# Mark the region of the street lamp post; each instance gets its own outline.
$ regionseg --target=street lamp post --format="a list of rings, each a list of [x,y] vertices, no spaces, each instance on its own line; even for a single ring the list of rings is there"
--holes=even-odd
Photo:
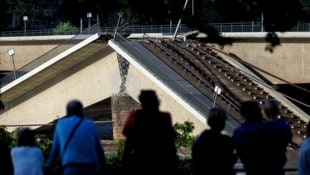
[[[92,17],[92,13],[88,12],[87,14],[88,22],[88,31],[90,31],[90,21]]]
[[[13,67],[14,78],[17,79],[16,72],[15,64],[14,59],[15,52],[13,48],[11,48],[8,52],[12,59]]]
[[[24,34],[26,37],[26,29],[28,18],[28,16],[23,16],[24,26]]]
[[[215,94],[215,96],[213,106],[214,107],[216,102],[217,96],[221,94],[222,90],[221,87],[216,85],[214,90]]]

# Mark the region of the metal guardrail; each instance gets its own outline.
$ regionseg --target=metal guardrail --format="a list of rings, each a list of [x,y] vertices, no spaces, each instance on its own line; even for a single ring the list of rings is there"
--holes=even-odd
[[[240,23],[211,23],[210,26],[214,28],[218,31],[222,33],[223,32],[265,32],[263,24],[260,22],[244,22]],[[289,32],[310,32],[310,23],[299,23],[290,30],[287,31]]]
[[[25,32],[24,30],[14,31],[0,31],[0,37],[8,37],[29,36],[41,36],[62,35],[78,35],[97,32],[99,30],[91,28],[75,29],[74,29],[70,31],[64,31],[63,33],[55,32],[51,29],[35,30],[28,30]],[[175,32],[177,26],[175,25],[136,25],[134,26],[123,26],[118,29],[118,33],[160,33],[171,34]],[[114,33],[115,31],[115,27],[110,27],[106,26],[104,27],[100,27],[100,32],[107,33]],[[190,31],[191,30],[187,27],[188,26],[184,24],[182,25],[181,25],[178,32],[182,33]]]
[[[262,22],[241,22],[239,23],[210,23],[209,25],[214,28],[220,33],[225,32],[264,32],[264,28]],[[74,35],[81,34],[84,32],[94,32],[87,28],[80,29],[75,29],[71,31],[65,31],[62,33],[57,32],[56,34],[53,29],[31,30],[23,31],[25,30],[11,31],[0,31],[0,37],[28,36],[39,36],[62,35]],[[132,26],[123,26],[117,30],[118,32],[125,33],[163,33],[172,34],[175,32],[177,25],[134,25]],[[299,23],[289,31],[294,32],[310,32],[310,23]],[[100,32],[104,32],[111,33],[115,32],[115,27],[104,26],[100,27]],[[182,24],[179,29],[179,32],[183,33],[191,31],[186,24]]]

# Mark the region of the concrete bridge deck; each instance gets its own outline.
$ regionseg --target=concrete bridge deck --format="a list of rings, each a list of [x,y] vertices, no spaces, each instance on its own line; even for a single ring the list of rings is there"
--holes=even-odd
[[[114,40],[108,37],[98,34],[94,34],[76,44],[25,74],[19,78],[6,85],[1,87],[1,98],[7,108],[0,115],[0,123],[3,125],[11,125],[46,124],[64,115],[66,102],[74,98],[81,99],[86,108],[90,108],[95,104],[99,104],[108,101],[112,96],[120,94],[124,85],[126,94],[130,96],[137,101],[137,97],[141,89],[152,89],[156,90],[161,100],[161,109],[167,111],[171,112],[174,122],[192,121],[195,125],[195,134],[200,133],[202,129],[206,128],[205,120],[209,109],[213,103],[213,98],[205,95],[190,82],[182,77],[179,73],[172,69],[155,55],[138,42],[131,40]],[[310,118],[304,113],[284,99],[280,101],[284,103],[300,116],[300,121],[306,121]],[[231,117],[226,129],[229,135],[239,122]],[[243,66],[231,58],[230,62],[239,68]],[[281,96],[273,90],[269,90],[275,96]],[[125,59],[131,64],[122,63]],[[103,105],[98,108],[104,108]]]

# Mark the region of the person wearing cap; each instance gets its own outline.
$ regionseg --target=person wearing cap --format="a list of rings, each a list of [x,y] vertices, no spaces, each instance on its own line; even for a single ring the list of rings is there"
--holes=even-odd
[[[178,159],[177,159],[175,143],[176,133],[173,127],[170,113],[161,111],[159,109],[159,101],[156,92],[152,90],[142,90],[139,96],[139,100],[141,103],[141,109],[131,111],[126,121],[122,132],[125,137],[125,148],[123,156],[123,166],[125,167],[128,174],[144,175],[147,174],[167,174],[172,175],[176,173]]]

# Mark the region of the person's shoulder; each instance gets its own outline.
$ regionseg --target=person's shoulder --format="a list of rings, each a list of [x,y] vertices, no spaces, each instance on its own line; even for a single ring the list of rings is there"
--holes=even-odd
[[[301,150],[305,151],[306,150],[310,152],[310,138],[306,138],[308,139],[305,139],[303,143],[301,144],[300,151],[303,151]]]
[[[85,124],[95,125],[96,124],[94,120],[90,118],[84,118],[82,122],[87,123]]]
[[[165,117],[169,117],[170,119],[171,115],[170,112],[164,111],[160,111],[160,114]]]
[[[44,151],[38,146],[30,146],[32,147],[29,146],[28,148],[24,148],[26,149],[33,152],[37,153],[41,153]]]
[[[206,130],[208,129],[204,130],[198,135],[197,140],[205,139],[209,134],[210,132],[210,130]]]
[[[16,146],[14,147],[9,151],[12,153],[16,152],[20,149],[18,148],[20,147]]]
[[[12,148],[11,151],[13,153],[23,152],[27,152],[31,151],[34,147],[26,146],[16,146]]]

